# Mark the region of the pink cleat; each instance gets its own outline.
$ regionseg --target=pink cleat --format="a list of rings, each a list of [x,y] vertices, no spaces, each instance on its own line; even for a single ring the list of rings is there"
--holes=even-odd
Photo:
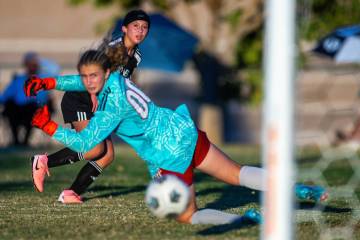
[[[72,190],[68,189],[65,189],[60,195],[58,199],[58,201],[65,204],[78,203],[83,203],[81,196],[80,196]]]
[[[46,154],[42,155],[36,155],[31,158],[32,170],[32,176],[34,187],[38,192],[43,192],[44,188],[44,181],[46,173],[49,177],[50,175],[49,170],[47,165],[48,159]]]

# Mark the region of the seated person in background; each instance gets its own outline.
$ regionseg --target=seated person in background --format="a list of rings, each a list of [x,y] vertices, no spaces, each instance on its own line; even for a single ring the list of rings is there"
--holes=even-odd
[[[23,64],[25,71],[22,75],[17,73],[14,74],[10,83],[0,95],[0,103],[5,107],[1,115],[7,118],[9,123],[13,142],[12,144],[17,146],[21,145],[23,146],[28,145],[32,127],[30,123],[33,115],[37,108],[48,103],[50,107],[53,105],[48,102],[48,93],[44,91],[39,94],[36,98],[27,98],[24,93],[23,88],[25,81],[32,75],[40,75],[46,77],[40,71],[40,60],[38,54],[33,52],[29,52],[24,55]],[[23,137],[19,136],[20,134],[21,126],[26,130]]]

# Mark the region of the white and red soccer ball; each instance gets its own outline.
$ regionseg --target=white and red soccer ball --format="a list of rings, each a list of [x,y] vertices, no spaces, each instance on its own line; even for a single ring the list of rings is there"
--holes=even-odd
[[[160,218],[173,218],[183,213],[186,209],[189,203],[190,196],[190,192],[188,186],[181,180],[177,177],[173,175],[165,175],[150,182],[147,189],[145,198],[146,204],[152,213],[156,216]]]

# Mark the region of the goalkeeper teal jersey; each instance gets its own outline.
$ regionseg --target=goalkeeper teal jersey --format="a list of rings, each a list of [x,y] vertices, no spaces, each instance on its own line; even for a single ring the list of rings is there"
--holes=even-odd
[[[148,165],[151,176],[154,176],[160,168],[175,172],[184,173],[190,164],[192,159],[198,136],[197,130],[186,106],[184,105],[179,106],[175,111],[157,106],[129,79],[122,76],[116,72],[111,74],[109,78],[105,83],[103,88],[98,95],[98,107],[86,128],[77,133],[76,130],[65,128],[60,125],[52,137],[77,152],[86,152],[90,150],[109,136],[113,132],[131,146],[137,153]],[[68,91],[86,91],[79,75],[57,76],[56,87],[57,90]]]

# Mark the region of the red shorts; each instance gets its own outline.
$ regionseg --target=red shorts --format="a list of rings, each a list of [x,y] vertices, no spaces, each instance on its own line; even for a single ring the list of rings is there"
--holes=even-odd
[[[160,168],[158,173],[157,176],[160,176],[169,174],[174,175],[178,177],[182,180],[190,187],[193,183],[193,174],[194,176],[193,170],[202,163],[208,152],[210,147],[210,142],[208,138],[207,137],[206,133],[198,129],[198,137],[195,150],[194,153],[191,163],[184,173],[183,174],[163,169]]]

